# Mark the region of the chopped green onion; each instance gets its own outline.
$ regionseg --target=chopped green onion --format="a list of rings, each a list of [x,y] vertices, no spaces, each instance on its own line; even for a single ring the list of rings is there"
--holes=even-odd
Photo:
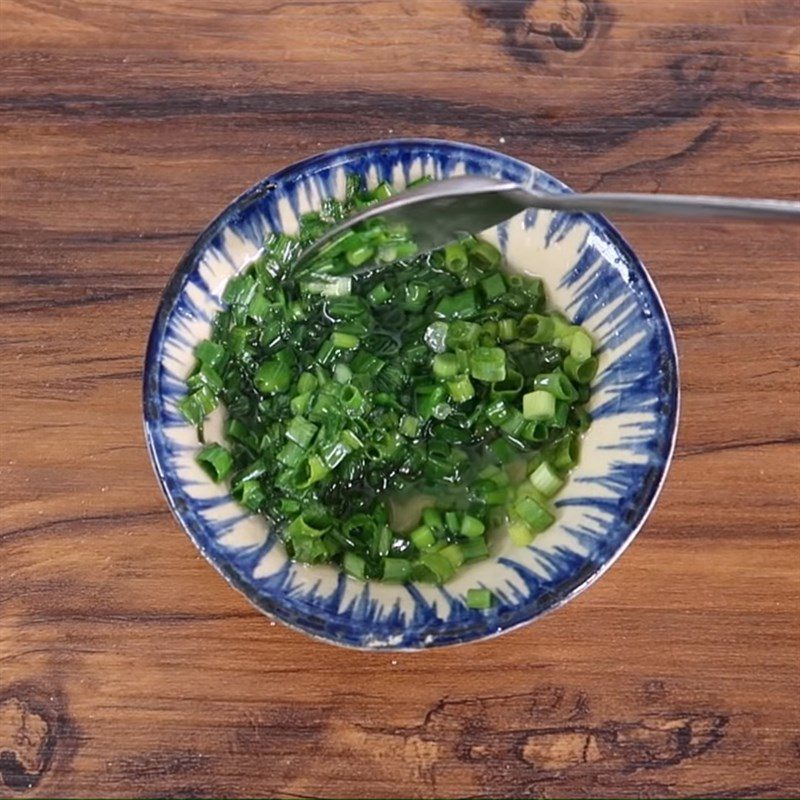
[[[566,349],[569,349],[572,337],[575,333],[575,329],[566,317],[556,311],[549,316],[554,325],[553,340],[566,345]]]
[[[489,557],[490,553],[486,540],[482,537],[477,537],[461,544],[461,548],[464,559],[464,563],[470,563],[476,561],[482,560]]]
[[[203,447],[196,457],[196,461],[211,478],[215,482],[219,482],[225,478],[231,472],[234,462],[230,452],[218,444],[212,443]]]
[[[413,242],[407,241],[394,241],[381,246],[378,251],[378,259],[384,263],[390,263],[413,257],[417,252],[417,247]]]
[[[481,331],[481,326],[475,323],[464,320],[456,320],[449,325],[446,338],[446,345],[449,349],[456,350],[470,350],[476,345]]]
[[[343,559],[343,567],[346,573],[360,580],[365,580],[366,562],[362,557],[353,552],[345,552]]]
[[[336,320],[352,319],[364,315],[367,311],[367,306],[364,300],[359,296],[349,295],[335,297],[329,300],[326,304],[325,309],[327,314],[331,319]]]
[[[477,518],[467,514],[462,517],[460,531],[461,535],[467,538],[473,538],[484,535],[485,530],[485,525]]]
[[[451,560],[440,553],[431,552],[429,553],[423,553],[420,558],[420,563],[430,570],[435,577],[437,583],[445,583],[454,575],[455,568]]]
[[[287,527],[287,533],[292,536],[320,537],[330,529],[331,520],[326,518],[315,509],[309,509],[300,513]]]
[[[432,363],[433,372],[436,377],[442,379],[453,377],[458,373],[459,369],[458,360],[454,354],[448,353],[439,353],[434,356]]]
[[[541,421],[547,421],[552,419],[555,413],[556,407],[556,397],[548,391],[542,390],[536,390],[523,395],[523,415],[526,420]]]
[[[447,382],[448,391],[452,400],[458,404],[466,402],[472,399],[476,394],[474,386],[468,376],[463,375]]]
[[[359,373],[374,378],[382,370],[385,365],[384,361],[371,354],[362,351],[358,351],[350,362],[350,366],[354,373]]]
[[[488,464],[482,471],[478,473],[478,478],[484,480],[491,480],[495,485],[502,486],[508,486],[511,481],[509,474],[504,470],[492,464]]]
[[[430,387],[419,387],[417,390],[417,410],[420,417],[424,420],[430,419],[434,413],[434,409],[445,401],[446,397],[446,390],[443,386],[437,385]]]
[[[482,346],[493,346],[496,342],[498,338],[498,323],[492,320],[488,320],[480,326],[480,334],[477,342]]]
[[[432,416],[439,420],[443,420],[447,418],[452,411],[452,407],[447,403],[440,403],[433,407]]]
[[[498,249],[484,240],[474,238],[468,241],[468,248],[470,259],[476,263],[481,268],[494,268],[500,263],[502,256]]]
[[[201,364],[199,369],[194,374],[189,376],[186,380],[186,384],[192,392],[203,386],[207,386],[210,392],[217,396],[222,389],[223,383],[219,373],[209,364]]]
[[[479,281],[479,285],[488,302],[500,297],[506,293],[507,289],[506,283],[501,273],[497,272]]]
[[[546,497],[552,497],[564,486],[564,480],[553,468],[547,461],[543,461],[534,471],[529,477],[530,484]]]
[[[208,340],[204,340],[195,347],[194,353],[197,359],[203,364],[215,368],[222,364],[225,359],[225,349],[221,344]]]
[[[491,394],[493,398],[508,397],[513,397],[521,392],[524,384],[523,376],[514,370],[508,370],[504,380],[496,382],[492,385],[492,389]]]
[[[364,448],[362,441],[350,430],[346,429],[341,432],[340,438],[340,442],[351,452]]]
[[[534,381],[534,388],[544,390],[552,394],[555,398],[572,402],[578,397],[577,391],[568,378],[564,373],[560,371],[537,375]]]
[[[507,342],[517,338],[518,326],[517,320],[510,318],[503,318],[498,323],[498,338],[502,341]]]
[[[256,435],[243,423],[239,419],[231,418],[226,421],[225,429],[225,433],[228,438],[246,446],[251,450],[256,450],[258,443]]]
[[[406,285],[404,296],[403,309],[410,311],[421,311],[424,307],[430,294],[430,290],[427,285],[421,282],[411,282]]]
[[[579,363],[585,362],[592,356],[593,344],[592,340],[588,333],[583,329],[578,327],[573,334],[570,345],[570,356]]]
[[[389,301],[392,296],[392,291],[385,282],[383,282],[376,285],[367,295],[368,300],[372,305],[379,306]]]
[[[334,370],[333,377],[336,382],[343,384],[349,383],[353,376],[353,372],[347,364],[339,362],[335,365]]]
[[[313,564],[324,560],[329,556],[329,552],[324,542],[321,538],[317,538],[298,535],[291,538],[287,544],[290,545],[293,558],[299,562]]]
[[[467,591],[466,602],[467,607],[478,610],[485,610],[491,608],[493,604],[493,595],[488,589],[482,588],[480,589],[472,588]]]
[[[359,416],[366,410],[367,404],[365,397],[357,387],[351,384],[344,387],[341,393],[341,397],[342,403],[346,409],[354,415]]]
[[[470,354],[470,371],[473,378],[485,382],[492,382],[503,381],[506,377],[506,352],[500,347],[477,347]]]
[[[267,498],[267,495],[257,480],[248,480],[239,485],[239,499],[242,504],[252,511],[258,511],[264,504]]]
[[[439,317],[446,320],[469,319],[473,317],[477,314],[478,306],[477,297],[474,289],[470,288],[457,294],[443,297],[436,306],[434,313]]]
[[[330,471],[326,465],[320,457],[316,455],[311,455],[307,460],[301,463],[298,472],[298,488],[305,489],[326,478]]]
[[[421,550],[431,546],[435,543],[436,539],[434,534],[430,527],[426,525],[421,525],[414,530],[409,534],[409,538],[416,547]]]
[[[354,349],[358,347],[359,343],[359,339],[357,336],[339,331],[335,331],[331,336],[330,340],[333,347],[339,349]]]
[[[596,357],[591,357],[579,363],[572,355],[565,357],[563,364],[565,372],[574,380],[578,383],[583,384],[590,384],[597,372],[598,366],[598,361]]]
[[[293,415],[302,415],[306,413],[308,409],[312,396],[311,392],[304,392],[306,393],[299,394],[292,398],[290,402],[290,409]]]
[[[580,433],[586,432],[589,428],[591,424],[591,416],[585,408],[581,406],[574,406],[571,411],[572,415],[571,425]]]
[[[525,496],[515,502],[514,509],[515,513],[536,533],[542,532],[554,522],[554,516],[542,505],[531,496]]]
[[[291,558],[308,564],[331,563],[358,580],[445,582],[466,564],[490,557],[489,547],[507,521],[510,541],[526,546],[555,520],[550,504],[577,461],[580,439],[592,420],[586,410],[598,365],[590,333],[547,305],[541,279],[506,271],[499,248],[473,236],[420,256],[407,226],[376,217],[330,240],[311,264],[297,269],[296,257],[338,221],[392,194],[388,181],[367,192],[360,177],[346,176],[344,199],[328,198],[300,218],[298,235],[267,233],[260,256],[224,287],[225,308],[212,320],[210,337],[198,343],[178,411],[203,436],[204,420],[221,402],[225,407],[224,442],[204,445],[197,462],[216,480],[229,480],[231,495],[251,513],[269,515]],[[423,507],[405,534],[394,530],[387,493],[435,498],[435,507]],[[495,602],[490,591],[480,588],[468,592],[469,607],[488,608]],[[525,462],[528,479],[517,484],[517,463]]]
[[[323,464],[330,470],[334,470],[351,452],[347,445],[340,440],[336,440],[327,444],[322,447],[320,454]]]
[[[540,442],[544,442],[548,437],[549,433],[549,429],[546,422],[538,421],[527,421],[524,427],[521,429],[520,434],[525,440],[533,443]]]
[[[500,425],[501,430],[510,436],[516,437],[520,434],[526,423],[525,417],[516,409],[509,409],[507,414]]]
[[[283,361],[273,359],[261,364],[255,372],[253,380],[255,385],[258,390],[266,394],[272,394],[282,392],[286,392],[290,387],[292,379],[292,371],[291,366]]]
[[[457,242],[447,245],[444,249],[444,256],[445,268],[449,271],[455,273],[459,273],[466,269],[468,262],[467,252],[463,244]]]
[[[464,562],[464,557],[462,549],[460,545],[456,543],[453,543],[443,548],[439,551],[440,555],[446,558],[452,565],[454,569],[458,569]]]
[[[383,568],[383,580],[393,582],[406,582],[411,577],[411,563],[405,559],[385,557],[382,562]]]
[[[497,399],[484,408],[485,415],[491,424],[495,426],[500,426],[510,413],[510,407],[501,399]]]
[[[445,522],[448,529],[452,534],[456,534],[460,533],[460,528],[461,524],[459,514],[453,511],[449,511],[445,513]]]
[[[565,428],[567,423],[570,407],[569,403],[563,400],[557,400],[555,412],[550,423],[553,428]]]
[[[375,249],[366,245],[362,245],[346,251],[345,256],[348,263],[353,267],[358,267],[371,259],[375,254]]]
[[[250,302],[256,291],[256,281],[249,275],[246,274],[232,277],[228,282],[223,293],[223,300],[230,305],[246,307]]]
[[[247,314],[250,318],[258,322],[265,322],[271,311],[271,304],[262,293],[258,292],[253,295],[249,304]]]
[[[303,449],[294,442],[290,441],[285,444],[277,454],[277,460],[286,466],[291,467],[298,466],[303,460],[305,455]]]
[[[302,448],[307,448],[313,440],[318,430],[318,426],[299,415],[293,418],[289,424],[286,431],[286,437],[297,444]]]
[[[423,523],[436,532],[443,530],[445,523],[443,515],[439,509],[432,507],[423,509],[422,516]]]
[[[393,537],[393,532],[386,524],[379,527],[376,525],[373,537],[372,550],[373,557],[378,556],[387,556],[391,549]]]
[[[410,415],[404,415],[400,423],[400,433],[407,438],[413,439],[418,435],[420,428],[420,422],[418,418]]]
[[[377,185],[372,191],[372,197],[377,200],[384,200],[389,198],[393,193],[391,186],[384,181]]]
[[[318,384],[318,380],[312,373],[305,372],[299,376],[296,387],[298,393],[309,393],[315,390]]]
[[[218,403],[217,399],[213,392],[206,386],[202,386],[191,394],[182,399],[179,404],[179,409],[186,420],[196,427],[201,426],[205,417],[215,409]]]
[[[507,463],[511,461],[518,455],[519,451],[511,442],[504,438],[500,438],[493,441],[488,447],[497,460],[503,463]]]
[[[555,326],[553,318],[536,314],[528,314],[520,320],[518,327],[517,335],[523,342],[540,344],[549,342],[553,340],[555,333]]]
[[[509,537],[513,544],[518,547],[525,547],[532,543],[535,537],[534,531],[524,522],[520,520],[514,520],[509,524],[508,529]]]
[[[570,435],[562,439],[557,443],[553,452],[552,463],[555,468],[562,471],[566,471],[574,467],[578,460],[580,447],[578,438],[574,436]]]

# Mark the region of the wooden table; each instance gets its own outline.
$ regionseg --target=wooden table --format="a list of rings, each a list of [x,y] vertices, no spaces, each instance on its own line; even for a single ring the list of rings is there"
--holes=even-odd
[[[365,654],[322,645],[264,619],[213,573],[172,519],[150,469],[140,426],[140,383],[144,345],[159,295],[178,259],[205,222],[257,178],[306,155],[354,141],[404,135],[450,137],[492,146],[544,167],[577,188],[797,196],[800,189],[800,34],[795,0],[2,0],[2,183],[0,643],[0,796],[547,797],[798,796],[800,789],[799,675],[800,463],[799,319],[800,245],[797,227],[618,220],[660,287],[676,329],[682,365],[682,420],[676,457],[662,499],[642,534],[607,577],[565,609],[538,624],[484,644],[413,655]]]

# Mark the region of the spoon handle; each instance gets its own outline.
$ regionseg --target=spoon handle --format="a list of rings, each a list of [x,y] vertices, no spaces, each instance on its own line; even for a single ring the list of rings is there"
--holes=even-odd
[[[742,219],[800,221],[800,202],[769,199],[735,198],[699,195],[652,194],[636,193],[612,193],[554,194],[527,191],[532,206],[554,210],[579,211],[590,213],[625,213],[637,215],[732,218]]]
[[[328,231],[301,254],[295,267],[298,271],[308,265],[326,246],[353,226],[379,216],[386,221],[406,225],[420,252],[427,252],[457,239],[467,233],[476,233],[491,227],[528,208],[594,213],[625,213],[641,215],[751,219],[766,221],[800,221],[800,202],[765,199],[746,199],[711,196],[632,193],[551,193],[525,188],[513,182],[482,175],[464,175],[418,186],[384,200],[343,221]]]

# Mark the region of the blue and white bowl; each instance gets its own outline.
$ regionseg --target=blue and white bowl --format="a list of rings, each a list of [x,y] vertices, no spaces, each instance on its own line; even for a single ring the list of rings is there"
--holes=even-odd
[[[659,495],[673,451],[678,417],[678,375],[675,344],[665,309],[643,265],[614,228],[602,217],[528,210],[491,233],[513,269],[544,277],[552,302],[591,331],[599,344],[600,367],[589,408],[595,421],[584,440],[580,464],[557,500],[558,522],[525,549],[497,536],[491,559],[467,567],[447,586],[366,584],[348,578],[329,566],[308,566],[289,561],[281,541],[262,518],[248,514],[229,497],[226,487],[213,484],[195,464],[196,433],[176,411],[193,359],[193,345],[207,337],[227,280],[245,267],[258,253],[267,231],[295,232],[300,214],[319,207],[324,197],[343,197],[346,173],[358,173],[371,187],[384,180],[399,188],[425,174],[438,178],[467,173],[493,175],[553,193],[570,191],[562,183],[533,166],[484,148],[446,141],[410,139],[359,144],[322,154],[283,169],[245,192],[208,226],[183,259],[167,286],[154,322],[146,354],[144,400],[146,435],[154,467],[173,512],[198,548],[231,585],[238,589],[260,610],[294,628],[336,644],[369,649],[414,649],[463,643],[489,637],[531,621],[560,606],[594,582],[613,563],[639,531]],[[468,588],[489,587],[497,601],[490,611],[469,610],[464,603]],[[213,419],[207,429],[213,439],[222,419]]]

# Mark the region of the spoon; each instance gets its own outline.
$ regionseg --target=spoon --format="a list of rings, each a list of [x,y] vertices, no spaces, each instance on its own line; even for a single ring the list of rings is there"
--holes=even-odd
[[[570,212],[613,213],[704,218],[708,217],[770,221],[800,221],[800,202],[765,199],[733,198],[714,196],[635,193],[574,193],[554,194],[526,188],[510,181],[479,175],[466,175],[439,181],[434,181],[411,188],[376,204],[334,226],[300,254],[295,270],[313,260],[325,246],[354,226],[379,216],[387,222],[405,224],[421,255],[470,234],[477,233],[500,223],[529,207]]]

